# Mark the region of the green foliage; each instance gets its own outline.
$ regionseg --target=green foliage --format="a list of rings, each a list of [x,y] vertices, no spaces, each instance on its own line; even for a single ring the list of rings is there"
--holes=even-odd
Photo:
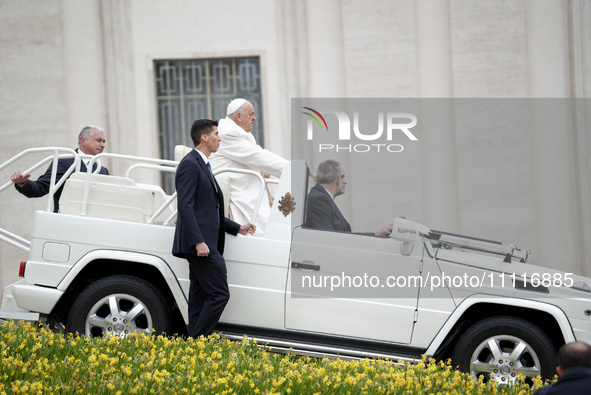
[[[0,326],[0,394],[219,394],[433,394],[531,394],[532,390],[520,380],[515,386],[497,387],[492,380],[486,383],[476,382],[467,374],[452,369],[449,364],[428,360],[412,365],[382,360],[361,360],[321,359],[274,353],[271,349],[259,347],[255,341],[245,338],[240,343],[214,335],[208,338],[192,339],[170,338],[158,336],[133,335],[123,339],[116,337],[95,338],[60,334],[26,323],[17,323],[10,321]],[[537,379],[536,386],[542,386],[541,380]]]

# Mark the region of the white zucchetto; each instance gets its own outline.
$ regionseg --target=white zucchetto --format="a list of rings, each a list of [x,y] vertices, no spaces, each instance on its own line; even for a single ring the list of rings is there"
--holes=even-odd
[[[229,104],[227,108],[227,115],[229,115],[233,113],[239,109],[246,101],[246,100],[241,98],[237,98],[237,99],[232,100]]]

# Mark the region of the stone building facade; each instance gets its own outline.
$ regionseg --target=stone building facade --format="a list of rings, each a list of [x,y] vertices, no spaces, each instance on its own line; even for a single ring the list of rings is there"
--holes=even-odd
[[[581,99],[581,108],[565,117],[576,125],[567,129],[526,127],[521,135],[492,135],[449,129],[444,133],[424,136],[420,156],[419,184],[399,176],[400,190],[413,193],[397,195],[398,202],[419,221],[436,228],[511,242],[533,251],[534,263],[591,276],[591,135],[591,109],[586,100],[591,94],[591,3],[581,0],[264,0],[211,2],[203,0],[0,0],[0,137],[0,163],[30,147],[75,146],[77,134],[85,124],[105,126],[108,152],[155,157],[163,156],[156,70],[159,60],[205,60],[257,58],[261,104],[257,110],[262,114],[260,137],[266,147],[290,159],[290,99],[294,97],[417,98]],[[28,238],[33,211],[46,205],[8,190],[0,194],[0,226]],[[0,243],[0,283],[7,284],[17,279],[19,261],[26,259],[24,252]],[[343,211],[363,228],[378,226],[373,216],[357,215],[352,208],[361,197],[342,196]],[[2,185],[16,168],[1,170]]]

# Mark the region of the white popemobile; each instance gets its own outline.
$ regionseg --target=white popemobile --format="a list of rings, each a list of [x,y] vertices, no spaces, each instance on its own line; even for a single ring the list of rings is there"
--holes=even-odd
[[[264,237],[227,236],[225,253],[231,297],[217,328],[230,338],[252,337],[274,349],[320,356],[375,357],[413,361],[424,355],[451,360],[463,370],[504,383],[515,381],[517,375],[550,377],[554,374],[556,350],[562,344],[576,340],[591,343],[591,279],[526,264],[528,253],[511,245],[441,232],[402,218],[395,219],[392,235],[388,238],[303,228],[309,173],[305,161],[292,161],[286,166],[276,188],[275,199]],[[52,212],[50,195],[47,210],[35,212],[30,241],[0,228],[0,239],[29,253],[28,261],[21,264],[21,280],[3,290],[0,318],[45,321],[54,327],[95,336],[108,335],[124,336],[132,331],[183,334],[187,327],[188,263],[171,255],[175,214],[175,195],[167,196],[159,186],[138,183],[131,177],[138,168],[173,173],[178,162],[111,154],[100,154],[91,158],[132,163],[124,177],[75,172],[66,180],[58,214]],[[32,153],[47,152],[53,154],[26,171],[38,169],[59,155],[75,157],[73,172],[81,157],[69,148],[39,148],[26,150],[0,166],[1,170]],[[255,172],[243,170],[264,186],[265,180]],[[218,174],[220,186],[227,188],[225,175]],[[13,187],[10,181],[0,187],[0,192]],[[177,147],[180,159],[186,147]]]

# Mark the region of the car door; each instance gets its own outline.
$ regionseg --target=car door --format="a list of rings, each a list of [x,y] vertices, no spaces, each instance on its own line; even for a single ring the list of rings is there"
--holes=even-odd
[[[414,282],[419,278],[422,249],[418,241],[410,249],[408,241],[404,247],[403,242],[385,237],[378,237],[359,234],[298,228],[294,228],[286,288],[286,300],[285,327],[289,329],[356,338],[407,344],[411,342],[419,288]]]

